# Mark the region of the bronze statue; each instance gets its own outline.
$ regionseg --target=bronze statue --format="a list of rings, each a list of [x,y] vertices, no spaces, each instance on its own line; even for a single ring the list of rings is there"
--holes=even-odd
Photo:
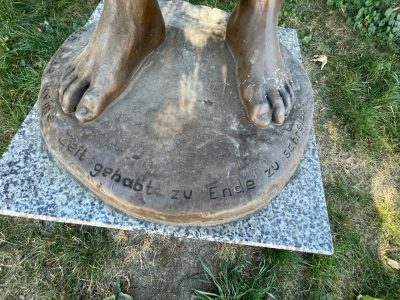
[[[146,56],[163,42],[166,36],[166,29],[160,8],[156,0],[127,0],[121,1],[105,0],[105,6],[100,20],[95,31],[88,44],[74,62],[74,66],[65,71],[59,91],[59,100],[64,113],[75,113],[76,118],[81,122],[91,121],[101,114],[104,110],[123,90]],[[249,120],[258,127],[265,128],[272,122],[279,125],[283,123],[291,108],[294,100],[294,89],[292,79],[283,62],[277,35],[277,19],[283,0],[240,0],[228,21],[226,41],[236,61],[240,83],[240,95]]]

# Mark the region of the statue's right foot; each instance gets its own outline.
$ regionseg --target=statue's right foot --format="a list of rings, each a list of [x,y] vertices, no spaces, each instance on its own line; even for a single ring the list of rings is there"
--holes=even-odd
[[[59,91],[59,100],[64,113],[75,113],[76,118],[81,122],[91,121],[101,114],[104,110],[124,89],[133,75],[137,70],[144,58],[164,40],[166,35],[164,21],[160,9],[156,0],[132,0],[116,1],[106,0],[102,16],[88,44],[74,60],[72,65],[65,73],[62,79]]]

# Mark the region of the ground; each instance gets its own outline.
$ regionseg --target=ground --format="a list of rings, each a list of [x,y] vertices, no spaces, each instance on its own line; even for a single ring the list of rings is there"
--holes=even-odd
[[[355,299],[359,294],[388,299],[400,299],[400,272],[388,266],[388,259],[400,261],[400,114],[399,55],[346,23],[347,16],[340,10],[327,5],[323,0],[295,0],[286,2],[281,18],[281,25],[298,29],[301,38],[304,64],[314,86],[316,102],[315,127],[330,221],[334,240],[335,254],[329,257],[291,252],[195,241],[79,226],[57,224],[0,216],[0,299],[102,299],[111,294],[111,286],[116,279],[120,279],[123,290],[137,299],[188,299],[195,289],[220,295],[218,299],[247,299],[251,296],[235,297],[241,292],[255,290],[269,299],[271,294],[278,299]],[[96,4],[93,0],[83,2],[77,0],[25,1],[0,0],[0,154],[4,151],[7,145],[36,100],[42,71],[50,57],[68,35],[83,24]],[[236,1],[224,0],[199,0],[190,2],[231,10]],[[311,61],[314,55],[328,55],[328,63],[322,71],[320,66]]]

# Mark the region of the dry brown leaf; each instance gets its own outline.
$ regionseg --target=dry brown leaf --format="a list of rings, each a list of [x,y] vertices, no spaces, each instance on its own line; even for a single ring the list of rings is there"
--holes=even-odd
[[[34,24],[32,24],[32,27],[37,31],[41,33],[42,31],[42,29],[38,26]]]
[[[325,55],[314,55],[312,61],[314,62],[321,63],[321,70],[323,70],[323,69],[326,65],[328,61],[328,57]]]
[[[396,270],[400,270],[400,263],[394,260],[388,259],[387,258],[387,262],[390,267]]]

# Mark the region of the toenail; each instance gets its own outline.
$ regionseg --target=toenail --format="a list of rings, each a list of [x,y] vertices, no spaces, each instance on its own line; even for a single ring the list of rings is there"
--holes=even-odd
[[[278,124],[282,124],[284,122],[285,118],[285,114],[283,113],[278,113],[277,116],[277,122]]]
[[[268,124],[270,120],[269,121],[269,117],[267,113],[263,113],[265,114],[261,114],[257,116],[257,119],[266,125]]]
[[[87,115],[89,113],[89,109],[86,107],[84,106],[80,108],[78,112],[78,114],[82,115],[83,116]]]

